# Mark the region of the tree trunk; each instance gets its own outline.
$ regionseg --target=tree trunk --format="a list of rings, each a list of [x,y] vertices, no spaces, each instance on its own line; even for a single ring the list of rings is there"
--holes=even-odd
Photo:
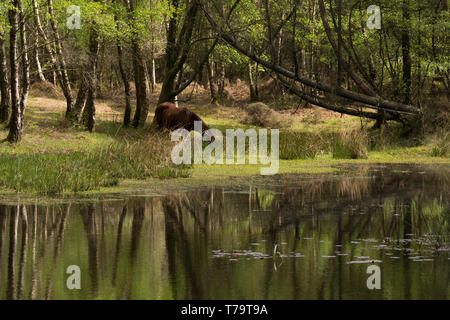
[[[362,79],[353,69],[350,63],[349,63],[343,58],[341,50],[341,46],[343,45],[342,40],[339,34],[337,43],[329,25],[327,21],[326,16],[325,6],[323,0],[319,0],[319,9],[323,26],[333,50],[336,56],[339,63],[338,69],[338,73],[342,73],[342,69],[344,68],[353,80],[364,93],[368,95],[378,97],[378,95],[373,88]],[[337,86],[340,86],[342,79],[342,74],[338,76],[338,82]]]
[[[149,86],[146,63],[142,55],[142,50],[137,40],[138,39],[133,39],[133,43],[132,47],[133,53],[133,62],[135,82],[136,92],[136,109],[133,121],[133,126],[136,127],[143,126],[145,123],[148,115],[150,102],[149,93]]]
[[[86,75],[83,75],[82,80],[81,78],[79,88],[78,90],[77,97],[75,102],[74,107],[70,115],[69,114],[69,119],[72,123],[76,123],[80,121],[80,116],[86,103],[87,95],[87,84]]]
[[[60,82],[64,95],[66,99],[66,118],[70,118],[71,113],[73,108],[73,97],[72,90],[69,77],[67,71],[66,63],[64,58],[62,45],[57,28],[55,17],[53,9],[53,0],[48,0],[48,7],[50,24],[53,34],[55,44],[55,48],[56,58],[58,62],[58,71],[60,75]]]
[[[148,79],[147,66],[144,58],[142,53],[142,49],[140,45],[140,39],[138,39],[138,35],[134,33],[132,40],[132,46],[133,64],[134,76],[136,91],[136,108],[135,115],[133,121],[133,126],[136,127],[143,126],[145,123],[148,115],[150,102],[149,83]],[[133,1],[129,0],[125,0],[126,8],[130,18],[135,11]],[[131,25],[131,20],[129,22]]]
[[[38,31],[39,30],[35,29],[34,36],[34,59],[36,64],[38,76],[40,80],[40,81],[45,82],[46,80],[45,76],[44,75],[40,61],[39,54],[39,36]]]
[[[9,118],[11,106],[11,94],[9,86],[8,77],[7,59],[5,42],[4,38],[4,34],[0,34],[0,90],[1,94],[0,109],[0,123],[7,122]]]
[[[13,8],[8,11],[8,15],[10,24],[10,56],[11,88],[11,105],[12,111],[10,123],[10,130],[7,139],[10,143],[17,143],[21,141],[23,132],[23,114],[21,110],[21,106],[19,92],[19,80],[18,51],[18,37],[19,29],[18,16],[19,0],[14,0],[12,3]]]
[[[224,94],[225,86],[225,67],[223,62],[218,62],[220,63],[216,64],[217,70],[216,74],[217,80],[217,92],[219,99],[222,99]]]
[[[171,17],[167,34],[167,43],[165,56],[166,70],[158,103],[168,102],[172,102],[177,94],[177,90],[180,85],[176,86],[176,81],[177,75],[181,72],[185,62],[186,62],[190,48],[191,39],[199,7],[199,1],[192,1],[186,10],[186,14],[177,39],[179,17],[176,13]],[[172,5],[176,11],[178,7],[178,0],[172,0]]]
[[[216,103],[217,101],[217,93],[215,87],[214,80],[214,76],[213,71],[212,62],[209,60],[206,65],[207,72],[209,85],[211,98],[211,103]]]
[[[97,85],[97,64],[99,48],[98,35],[96,30],[95,25],[91,31],[89,46],[89,55],[88,66],[89,70],[87,74],[87,96],[85,109],[83,117],[86,127],[88,131],[93,132],[95,125],[95,117],[96,113],[95,100]]]
[[[410,46],[409,23],[410,19],[409,0],[403,0],[402,11],[403,22],[404,24],[402,32],[401,43],[402,43],[403,71],[402,81],[404,100],[403,98],[403,103],[408,104],[411,102],[410,96],[411,90],[411,67]]]
[[[249,81],[250,97],[250,101],[258,101],[259,97],[258,91],[257,82],[254,75],[253,70],[252,62],[250,61],[248,66],[249,72]]]
[[[20,104],[20,108],[22,115],[22,120],[27,103],[30,85],[30,64],[28,54],[28,47],[26,27],[25,18],[21,0],[19,2],[19,12],[20,24],[19,22],[21,36],[20,41],[21,45],[22,65],[22,75]]]
[[[329,93],[335,96],[348,99],[355,102],[366,104],[365,107],[378,110],[385,110],[398,115],[399,116],[403,114],[418,115],[419,111],[417,107],[385,99],[381,97],[375,97],[362,94],[331,85],[326,83],[308,78],[300,74],[296,74],[282,66],[278,65],[266,60],[255,54],[255,52],[246,48],[239,44],[234,35],[223,31],[217,24],[214,19],[203,6],[203,11],[211,26],[219,33],[221,38],[239,52],[243,54],[255,62],[272,71],[279,75],[303,84],[304,85]]]
[[[33,12],[34,19],[36,26],[36,31],[41,37],[44,43],[44,47],[45,51],[49,57],[51,65],[50,74],[51,78],[51,82],[56,86],[57,85],[57,81],[61,79],[59,76],[59,70],[57,75],[57,70],[58,68],[56,59],[52,50],[50,46],[50,43],[46,34],[43,28],[40,20],[39,11],[37,0],[32,0]]]
[[[122,48],[120,44],[117,45],[118,56],[118,60],[121,77],[124,85],[125,97],[125,105],[124,122],[124,126],[129,126],[131,121],[131,101],[130,103],[131,96],[131,92],[130,85],[127,74],[123,65],[123,59]]]

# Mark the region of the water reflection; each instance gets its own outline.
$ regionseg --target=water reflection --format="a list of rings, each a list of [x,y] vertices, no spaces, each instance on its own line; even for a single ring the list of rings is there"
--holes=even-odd
[[[133,197],[122,200],[43,205],[0,205],[0,299],[430,299],[448,299],[450,295],[449,264],[450,207],[448,198],[449,184],[448,166],[428,169],[410,167],[364,168],[350,176],[325,176],[308,180],[293,176],[281,178],[279,183],[269,186],[252,186],[245,189],[213,188],[176,193],[163,197]],[[366,267],[371,264],[380,265],[382,272],[382,290],[368,290]],[[81,269],[81,290],[68,290],[66,268],[77,264]]]

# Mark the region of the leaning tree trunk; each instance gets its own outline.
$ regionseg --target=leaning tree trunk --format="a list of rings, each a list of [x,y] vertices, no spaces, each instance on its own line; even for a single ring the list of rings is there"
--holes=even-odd
[[[55,48],[56,58],[58,62],[58,67],[60,75],[60,81],[63,93],[66,99],[66,117],[69,118],[71,114],[73,107],[73,95],[69,77],[68,74],[65,59],[63,53],[62,43],[58,32],[55,17],[53,10],[53,0],[48,0],[48,7],[50,24],[53,34],[55,44]]]
[[[10,56],[11,88],[11,105],[12,111],[10,123],[10,130],[7,138],[8,142],[17,143],[21,141],[23,132],[23,114],[21,110],[21,106],[19,92],[19,80],[18,51],[17,45],[18,45],[19,22],[18,21],[18,11],[20,0],[14,0],[12,3],[12,7],[8,12],[10,27]]]
[[[43,47],[44,47],[46,54],[47,54],[51,64],[50,74],[51,76],[51,80],[54,85],[57,85],[57,81],[60,81],[62,87],[62,78],[60,75],[60,71],[57,65],[57,61],[55,57],[54,53],[50,45],[50,42],[43,28],[41,23],[39,10],[37,0],[32,0],[33,12],[34,19],[36,30],[36,39],[39,34],[44,43]],[[35,50],[38,51],[38,47],[36,46]]]
[[[74,106],[70,115],[69,114],[69,119],[72,123],[76,123],[80,121],[80,116],[86,103],[87,97],[87,79],[86,81],[87,76],[83,74],[82,78],[80,81],[79,87],[76,100]]]
[[[39,56],[39,34],[37,29],[35,29],[34,38],[34,58],[36,65],[38,76],[40,80],[40,81],[44,82],[47,80],[46,79],[43,72]]]
[[[4,34],[0,34],[0,91],[1,95],[0,108],[0,123],[7,122],[9,118],[11,106],[11,97],[8,79],[7,59],[5,42],[4,38]]]
[[[159,98],[158,103],[168,102],[172,102],[177,95],[181,84],[180,81],[176,84],[177,75],[181,72],[186,61],[191,47],[191,39],[199,8],[199,2],[197,1],[192,1],[187,9],[182,26],[177,38],[179,23],[179,17],[175,14],[170,20],[167,35],[167,43],[165,55],[166,71],[163,80],[161,92]],[[172,0],[172,4],[176,11],[178,8],[178,0]]]
[[[364,108],[368,108],[378,110],[384,110],[396,115],[395,120],[400,121],[399,115],[410,115],[415,116],[421,113],[417,107],[385,99],[381,97],[375,97],[355,92],[339,87],[334,86],[321,81],[308,78],[301,74],[296,74],[282,66],[277,64],[273,61],[269,61],[259,56],[253,51],[248,49],[240,44],[233,33],[225,32],[217,23],[215,17],[214,19],[203,4],[202,6],[203,12],[210,24],[220,36],[222,40],[226,42],[236,50],[267,69],[271,70],[280,77],[285,77],[296,83],[300,83],[306,86],[331,94],[336,97],[340,98],[344,98],[359,104],[364,104]],[[340,107],[338,112],[351,114],[355,112],[346,107]],[[322,107],[335,111],[335,108],[327,104],[321,103]],[[296,89],[296,95],[302,97],[306,95]],[[234,7],[241,1],[236,0]],[[285,82],[289,88],[291,83]],[[369,112],[363,114],[372,116]],[[376,119],[380,115],[375,115]],[[308,99],[312,101],[317,99]]]

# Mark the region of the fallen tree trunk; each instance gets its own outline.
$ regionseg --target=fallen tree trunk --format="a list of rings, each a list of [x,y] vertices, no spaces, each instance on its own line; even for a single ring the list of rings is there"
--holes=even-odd
[[[397,120],[389,115],[383,115],[378,113],[363,111],[361,107],[358,111],[358,109],[339,106],[326,101],[323,99],[318,97],[314,97],[306,93],[301,90],[294,84],[289,84],[286,80],[279,76],[278,79],[285,87],[289,92],[299,97],[303,100],[312,104],[326,109],[344,114],[367,118],[376,120],[380,120],[383,116],[385,120]]]
[[[234,36],[226,32],[219,27],[213,18],[206,9],[203,3],[201,3],[201,7],[207,19],[212,27],[222,39],[236,50],[247,57],[279,75],[303,84],[310,87],[344,98],[357,102],[366,104],[368,108],[387,111],[400,115],[417,115],[420,113],[418,108],[408,105],[385,99],[381,97],[374,97],[352,91],[346,89],[310,79],[297,73],[288,70],[274,62],[270,62],[261,58],[249,49],[247,49],[238,43]]]

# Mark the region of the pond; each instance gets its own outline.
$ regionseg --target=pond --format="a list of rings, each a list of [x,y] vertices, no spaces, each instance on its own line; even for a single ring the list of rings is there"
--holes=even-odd
[[[450,207],[449,198],[450,166],[430,166],[380,165],[352,167],[341,170],[340,174],[313,176],[282,176],[253,186],[234,188],[227,187],[195,188],[158,196],[116,196],[101,200],[63,200],[56,202],[31,202],[0,205],[0,299],[450,299]],[[68,266],[79,266],[80,289],[68,289]],[[369,289],[370,266],[379,266],[379,288]]]

